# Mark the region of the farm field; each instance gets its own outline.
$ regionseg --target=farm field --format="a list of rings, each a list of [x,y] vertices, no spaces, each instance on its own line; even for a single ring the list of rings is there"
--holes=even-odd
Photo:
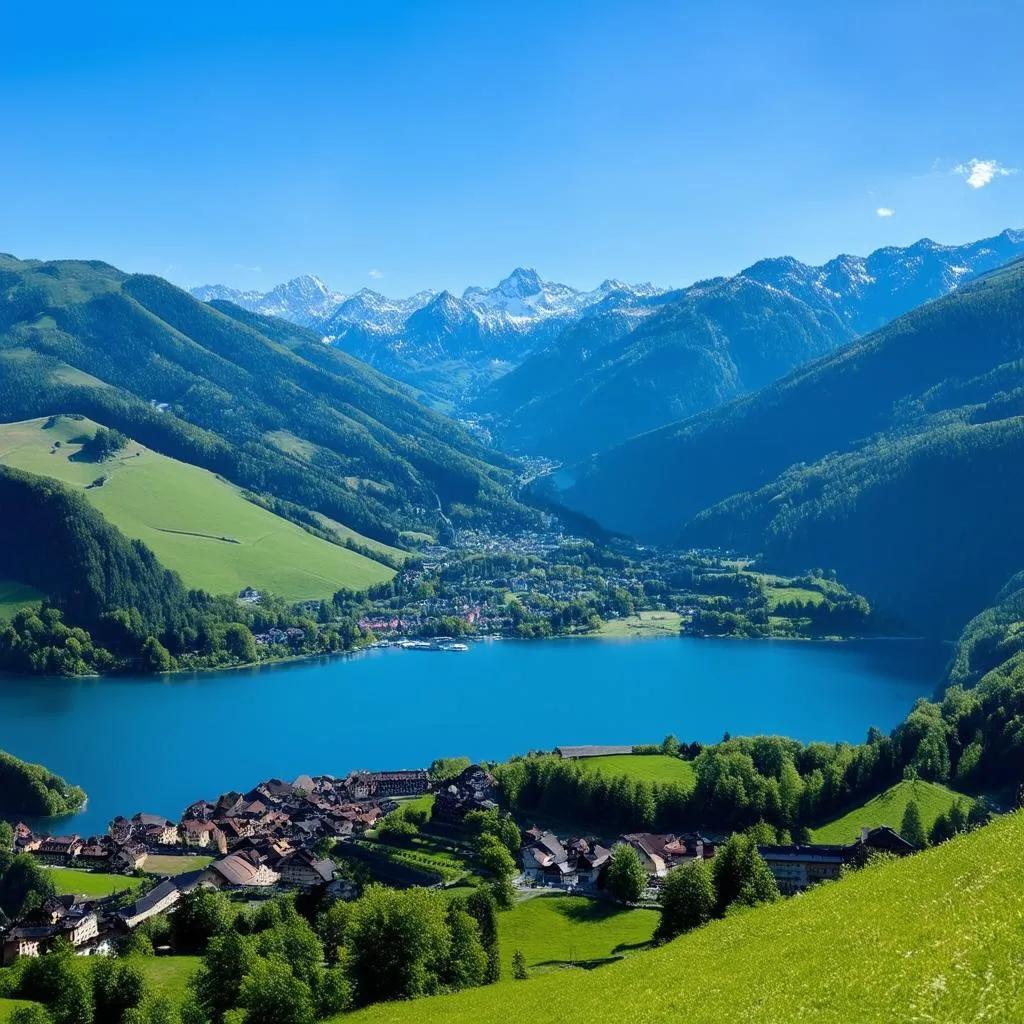
[[[662,783],[679,783],[691,789],[694,783],[694,770],[691,762],[661,754],[623,754],[581,759],[581,764],[608,777],[612,777],[625,774],[632,779]]]
[[[103,464],[75,460],[81,446],[75,439],[95,433],[96,423],[60,418],[54,426],[44,430],[45,419],[0,425],[0,464],[51,477],[82,490],[88,501],[127,536],[145,542],[166,567],[178,572],[187,585],[218,594],[236,594],[247,585],[275,593],[293,601],[328,597],[341,586],[359,589],[392,578],[392,570],[362,555],[309,534],[300,527],[246,500],[239,489],[208,471],[159,454],[134,443]],[[102,487],[93,483],[103,476]]]
[[[649,944],[658,920],[657,911],[642,909],[624,909],[608,902],[558,895],[541,895],[523,900],[509,911],[499,914],[499,936],[503,978],[511,978],[513,953],[522,950],[529,971],[538,973],[585,962],[589,965],[615,960]]]
[[[201,869],[209,865],[215,858],[211,856],[201,855],[160,855],[148,854],[141,869],[148,874],[172,876]]]
[[[665,637],[678,636],[682,622],[682,617],[678,612],[664,611],[642,611],[632,616],[604,621],[600,629],[592,633],[580,634],[584,637],[612,639]]]
[[[14,580],[0,580],[0,620],[9,619],[18,611],[27,606],[38,605],[42,600],[44,595],[33,587]]]
[[[67,868],[47,868],[54,883],[58,895],[69,895],[91,897],[104,897],[117,893],[137,890],[141,884],[139,879],[124,875],[99,873]]]
[[[813,842],[818,843],[850,843],[859,836],[861,828],[887,825],[899,831],[907,805],[913,800],[917,802],[926,833],[930,830],[936,819],[947,812],[958,799],[967,811],[974,803],[973,799],[936,783],[920,780],[913,781],[905,780],[873,798],[861,807],[849,812],[836,820],[813,830]]]
[[[823,1024],[889,1024],[898,1008],[906,1008],[906,1019],[952,1024],[975,1020],[1018,1021],[1024,993],[1019,951],[1024,940],[1024,892],[1018,883],[1024,870],[1024,813],[1015,813],[977,831],[911,857],[868,868],[794,898],[717,921],[664,946],[592,972],[559,972],[521,983],[511,983],[408,1003],[379,1005],[341,1019],[356,1024],[500,1024],[537,1019],[600,1020],[606,1024],[662,1024],[695,1018],[765,1024],[802,1020]]]

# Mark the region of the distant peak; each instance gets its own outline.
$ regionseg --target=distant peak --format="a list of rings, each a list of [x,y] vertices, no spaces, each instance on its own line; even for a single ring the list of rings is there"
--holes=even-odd
[[[509,297],[525,298],[539,293],[544,285],[535,269],[529,268],[516,268],[511,274],[500,282],[495,290]]]

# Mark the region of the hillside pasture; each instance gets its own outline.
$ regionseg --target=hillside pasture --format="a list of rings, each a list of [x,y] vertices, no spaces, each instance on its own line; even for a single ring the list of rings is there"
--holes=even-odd
[[[360,590],[392,577],[392,570],[364,556],[310,534],[302,528],[246,500],[241,490],[214,474],[132,443],[110,460],[100,463],[81,460],[81,441],[96,432],[96,423],[61,416],[52,427],[43,419],[0,425],[0,464],[51,477],[81,490],[87,500],[128,537],[144,541],[166,567],[179,573],[186,585],[218,594],[236,594],[249,585],[294,601],[327,598],[342,586]]]
[[[1019,966],[1024,940],[1024,813],[1017,813],[923,853],[861,870],[792,898],[716,921],[657,950],[640,953],[593,972],[554,972],[523,983],[509,983],[405,1003],[379,1005],[339,1019],[355,1024],[502,1024],[508,1021],[546,1020],[601,1021],[605,1024],[666,1024],[693,1019],[770,1024],[807,1020],[819,1024],[886,1024],[898,1020],[959,1024],[968,1021],[1017,1022],[1024,999],[1024,975]]]

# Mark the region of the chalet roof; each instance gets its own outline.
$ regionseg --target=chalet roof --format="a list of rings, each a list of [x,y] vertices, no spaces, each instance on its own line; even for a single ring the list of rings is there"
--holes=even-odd
[[[767,845],[758,847],[759,853],[766,862],[802,862],[839,863],[843,862],[847,847],[841,845],[821,844],[808,844],[804,845],[793,844],[789,845]]]
[[[133,816],[133,821],[143,826],[154,826],[169,827],[174,824],[161,815],[140,812]]]
[[[166,898],[178,890],[175,881],[168,880],[158,884],[148,893],[134,903],[124,907],[118,911],[118,916],[127,920],[141,915],[151,911]]]
[[[633,754],[633,745],[584,745],[580,746],[561,746],[554,748],[562,759],[569,759],[616,755]]]
[[[19,926],[11,929],[4,938],[14,940],[39,940],[51,937],[57,934],[59,930],[59,926],[55,925],[42,925],[38,926]]]
[[[238,854],[231,854],[213,863],[210,868],[222,876],[229,884],[242,886],[250,884],[257,875],[260,867],[243,856]]]

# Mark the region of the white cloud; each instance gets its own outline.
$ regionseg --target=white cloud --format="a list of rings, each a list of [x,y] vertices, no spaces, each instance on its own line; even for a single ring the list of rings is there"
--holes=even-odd
[[[247,271],[255,273],[262,273],[262,267],[258,265],[254,266],[249,266],[244,264],[236,263],[234,265],[234,269]]]
[[[996,177],[1006,177],[1016,173],[1017,169],[1004,167],[996,160],[981,160],[976,157],[965,163],[954,166],[953,173],[965,177],[967,184],[976,190],[985,187]]]
[[[383,278],[384,274],[381,270],[375,268],[368,271],[368,276],[376,280]]]
[[[884,207],[879,207],[876,211],[877,216],[881,218],[888,218],[893,216],[895,212],[895,209]]]

